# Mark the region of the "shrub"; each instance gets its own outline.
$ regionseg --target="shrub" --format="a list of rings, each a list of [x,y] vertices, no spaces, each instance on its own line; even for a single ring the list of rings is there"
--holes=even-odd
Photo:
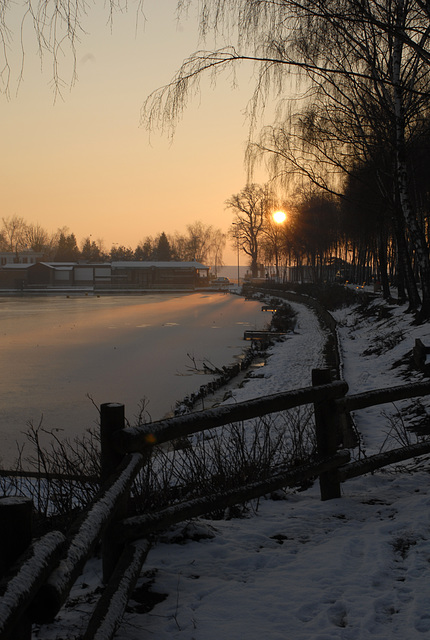
[[[283,303],[274,313],[272,317],[271,326],[274,331],[283,332],[289,331],[293,331],[296,325],[297,319],[297,313],[289,304]]]
[[[89,429],[83,435],[72,440],[60,440],[55,431],[46,431],[40,422],[37,427],[30,423],[26,435],[27,443],[19,451],[19,455],[11,474],[0,477],[0,484],[3,495],[27,496],[32,498],[34,504],[35,524],[36,533],[47,526],[47,521],[55,519],[57,528],[66,529],[79,511],[86,507],[93,499],[99,487],[100,465],[100,437],[97,429]],[[45,436],[49,436],[48,444],[41,443]]]
[[[165,507],[173,503],[219,492],[267,478],[280,469],[296,466],[315,455],[316,447],[313,413],[310,408],[304,407],[262,417],[254,421],[240,422],[199,434],[187,440],[187,444],[175,449],[163,447],[156,448],[151,461],[137,482],[133,496],[133,502],[137,511],[150,511]],[[212,517],[222,517],[223,513],[215,513]]]
[[[361,290],[355,290],[340,284],[334,283],[307,283],[303,284],[289,283],[264,283],[258,286],[261,290],[270,289],[270,291],[288,292],[288,291],[313,298],[319,301],[325,309],[329,311],[359,303],[367,304],[370,295]]]
[[[312,408],[301,408],[266,416],[252,421],[235,423],[182,440],[178,448],[171,443],[153,449],[151,458],[142,470],[132,488],[130,504],[133,511],[155,511],[181,501],[222,491],[267,478],[278,470],[296,466],[314,454],[316,449]],[[37,428],[31,425],[27,434],[30,450],[28,455],[21,454],[16,465],[16,476],[0,478],[4,495],[24,495],[33,498],[36,517],[35,526],[37,534],[53,526],[66,530],[79,513],[93,500],[99,488],[100,458],[99,436],[97,430],[89,430],[80,439],[60,441],[54,434],[47,448],[41,444],[41,435],[46,433],[40,423]],[[24,467],[34,473],[33,477],[19,476]],[[213,517],[223,517],[224,513],[213,513]]]

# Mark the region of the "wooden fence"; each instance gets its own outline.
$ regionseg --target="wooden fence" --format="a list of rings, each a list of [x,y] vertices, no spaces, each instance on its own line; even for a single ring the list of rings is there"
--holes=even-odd
[[[53,621],[98,543],[102,545],[103,578],[106,585],[88,624],[83,640],[107,640],[113,638],[150,547],[149,537],[155,532],[185,520],[203,515],[215,509],[242,503],[274,491],[318,476],[322,500],[339,498],[341,482],[393,463],[430,453],[430,441],[399,449],[351,463],[346,441],[349,413],[367,407],[430,394],[430,382],[402,386],[347,396],[348,385],[341,381],[331,381],[329,370],[314,370],[312,380],[313,386],[173,418],[133,428],[125,428],[124,406],[120,404],[101,405],[101,488],[95,500],[72,526],[66,535],[58,531],[52,531],[37,540],[31,540],[31,500],[24,498],[0,498],[0,547],[2,554],[0,561],[0,639],[30,640],[32,623],[44,623]],[[276,474],[262,480],[210,496],[204,496],[149,514],[127,516],[127,499],[134,480],[147,461],[153,446],[214,428],[302,406],[312,404],[314,409],[318,459],[313,462],[291,469],[278,470]]]

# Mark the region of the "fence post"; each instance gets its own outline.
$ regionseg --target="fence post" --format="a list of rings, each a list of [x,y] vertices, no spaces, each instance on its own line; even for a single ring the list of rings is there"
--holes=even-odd
[[[317,450],[320,457],[328,457],[336,453],[340,442],[338,412],[336,404],[333,399],[328,399],[314,404],[315,423],[317,444]],[[324,472],[319,476],[321,500],[327,500],[341,497],[340,484],[336,470]],[[314,369],[312,372],[312,386],[318,386],[332,382],[330,369]]]
[[[104,483],[115,471],[124,457],[114,447],[112,441],[112,434],[117,431],[125,428],[125,412],[124,405],[119,403],[105,403],[100,406],[100,424],[101,446],[101,483]],[[102,538],[102,555],[103,577],[104,582],[107,583],[123,550],[123,545],[119,545],[113,542],[110,533],[110,527],[108,527]],[[114,520],[125,517],[127,509],[127,496],[121,502],[116,512]]]
[[[32,519],[33,503],[31,499],[26,497],[2,497],[0,500],[0,576],[3,577],[17,560],[26,550],[29,546],[32,540]],[[21,640],[31,640],[31,621],[24,612],[20,622],[15,629],[15,637]]]

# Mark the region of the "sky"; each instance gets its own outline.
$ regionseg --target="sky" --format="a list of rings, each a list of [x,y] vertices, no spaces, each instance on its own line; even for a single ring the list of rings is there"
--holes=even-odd
[[[107,250],[115,243],[135,247],[145,236],[186,231],[186,225],[198,220],[227,232],[233,213],[225,208],[225,200],[245,187],[247,177],[243,158],[249,128],[245,110],[252,91],[252,68],[241,71],[239,87],[233,89],[229,75],[221,75],[214,89],[208,80],[203,82],[201,94],[191,101],[177,127],[173,141],[156,131],[150,135],[140,121],[141,106],[151,92],[169,82],[186,56],[199,49],[197,21],[192,11],[177,24],[174,0],[144,0],[143,16],[136,21],[136,3],[129,3],[128,12],[115,14],[112,30],[108,24],[108,11],[98,2],[81,21],[87,33],[81,36],[77,49],[77,82],[70,88],[72,57],[66,46],[59,54],[60,74],[64,81],[61,97],[55,97],[52,85],[52,60],[46,55],[41,65],[32,26],[28,21],[23,31],[25,52],[22,82],[18,82],[22,59],[20,39],[20,5],[14,5],[7,19],[13,30],[8,56],[11,68],[8,96],[0,95],[0,133],[3,151],[0,160],[2,217],[19,216],[32,223],[38,223],[51,232],[66,225],[79,241],[83,238],[103,239]],[[225,264],[236,264],[236,251],[228,243],[224,256]],[[257,181],[266,180],[262,172]]]

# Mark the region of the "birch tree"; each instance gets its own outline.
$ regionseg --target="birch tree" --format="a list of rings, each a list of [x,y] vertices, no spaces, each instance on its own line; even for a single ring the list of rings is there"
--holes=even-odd
[[[340,13],[330,20],[326,34],[336,34],[335,54],[342,60],[346,58],[354,60],[354,70],[368,75],[371,80],[363,79],[354,74],[342,75],[342,85],[349,88],[342,93],[342,105],[345,106],[345,98],[351,95],[354,103],[349,102],[348,114],[368,125],[362,136],[354,136],[352,147],[366,159],[375,159],[375,154],[380,156],[383,148],[391,157],[395,182],[392,197],[399,255],[403,266],[411,308],[418,307],[419,299],[414,278],[409,264],[404,236],[405,231],[410,237],[419,270],[422,293],[421,315],[428,318],[430,314],[430,267],[428,247],[424,231],[412,207],[408,191],[407,154],[408,143],[429,127],[429,66],[424,60],[422,52],[427,50],[429,41],[428,19],[423,18],[420,3],[406,0],[393,0],[377,2],[349,2],[351,13],[343,21],[339,19]],[[323,40],[323,46],[320,50],[327,61],[328,42]],[[324,19],[327,19],[328,6],[320,1],[317,6],[324,11]],[[331,77],[324,73],[325,78],[331,82]],[[418,47],[410,46],[414,41]]]

